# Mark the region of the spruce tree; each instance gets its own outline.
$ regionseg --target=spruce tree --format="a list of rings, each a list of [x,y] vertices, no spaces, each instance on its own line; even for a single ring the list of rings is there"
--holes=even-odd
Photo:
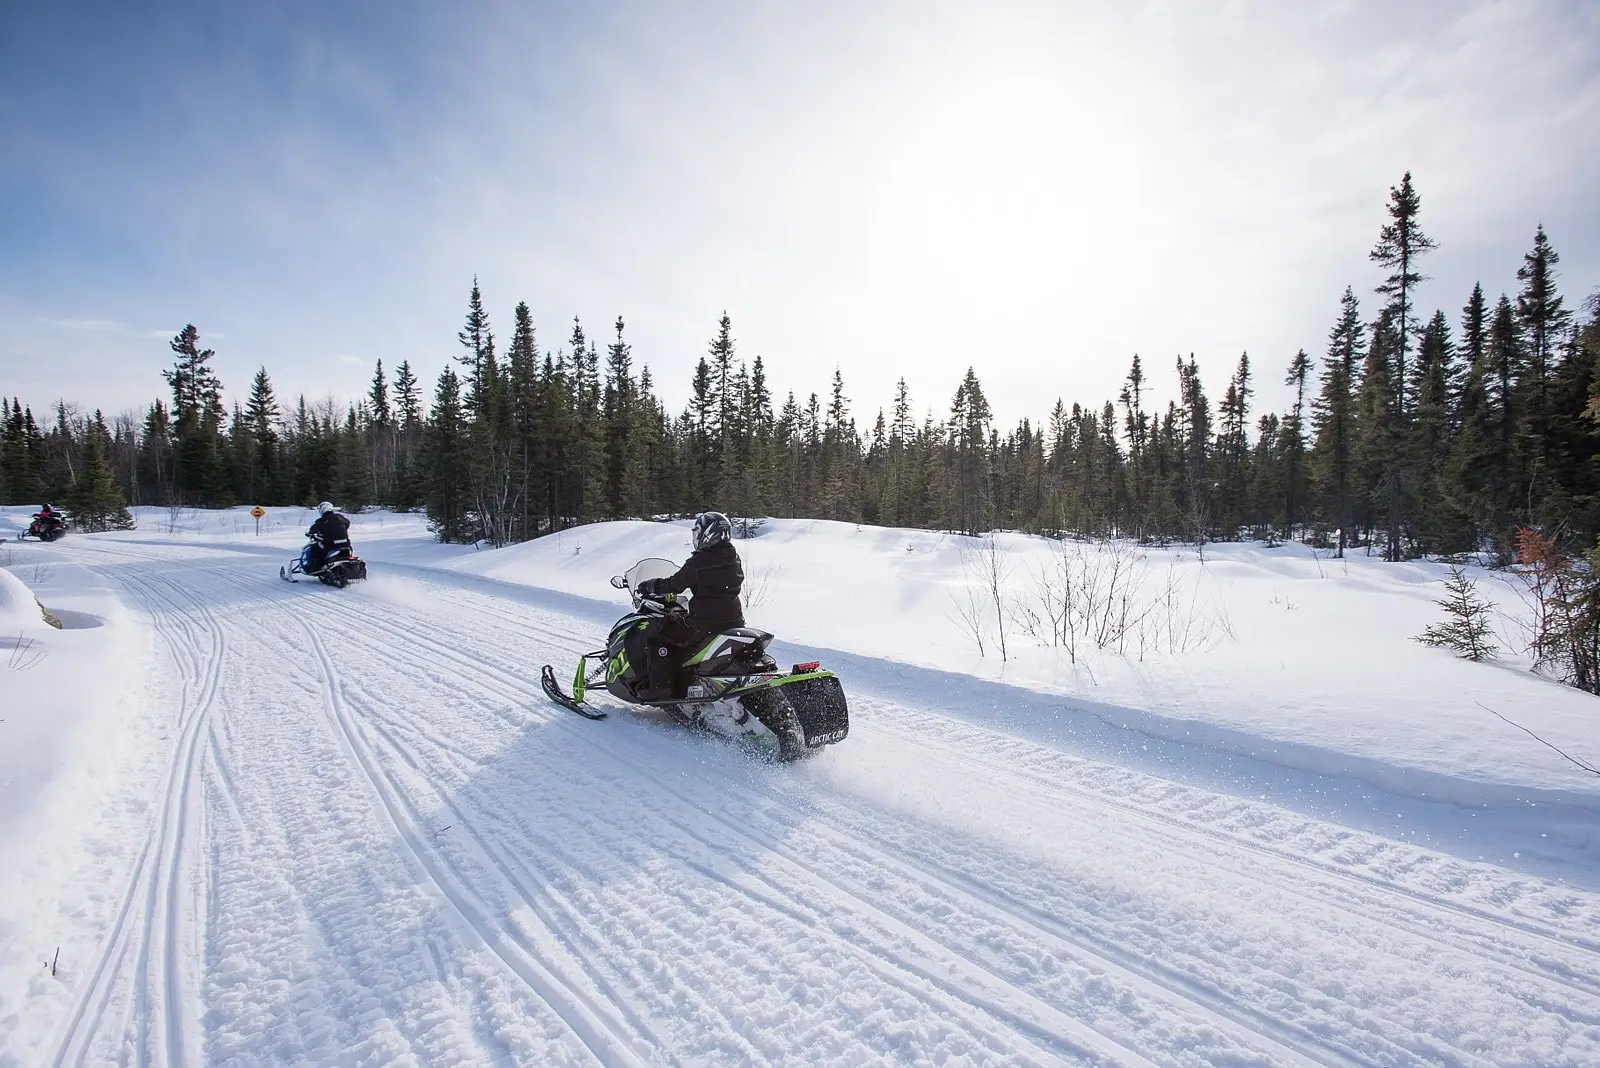
[[[985,532],[991,502],[987,477],[985,449],[988,442],[991,410],[974,369],[969,367],[952,401],[949,429],[954,470],[955,526],[963,533],[974,536]]]
[[[1176,481],[1179,486],[1178,502],[1187,534],[1197,545],[1209,541],[1215,520],[1214,502],[1210,475],[1211,415],[1209,403],[1204,393],[1195,358],[1192,353],[1187,364],[1178,357],[1179,395],[1177,422],[1180,474]]]
[[[1356,484],[1355,503],[1361,510],[1357,521],[1371,533],[1382,523],[1388,530],[1385,559],[1398,560],[1401,554],[1398,512],[1403,487],[1402,438],[1396,412],[1400,391],[1394,384],[1399,346],[1398,309],[1392,305],[1384,309],[1370,328],[1370,338],[1357,397],[1353,472]]]
[[[65,506],[74,527],[81,532],[96,532],[114,529],[132,529],[134,522],[127,509],[123,492],[114,479],[105,454],[111,440],[102,415],[97,409],[93,420],[86,426],[75,477],[65,496]]]
[[[173,480],[175,493],[182,503],[215,507],[231,503],[231,493],[224,488],[224,464],[221,445],[222,424],[225,416],[221,394],[222,386],[210,364],[215,350],[200,348],[198,330],[188,323],[169,345],[176,357],[173,367],[163,373],[173,392],[174,473]]]
[[[356,407],[350,407],[343,425],[337,433],[335,456],[334,493],[346,511],[361,512],[372,502],[372,488],[373,476],[366,432],[371,421],[369,412],[363,418]]]
[[[419,505],[421,493],[417,459],[421,444],[424,420],[422,413],[420,387],[408,361],[402,361],[396,371],[394,382],[394,402],[397,425],[396,483],[391,504],[398,511],[409,511]]]
[[[365,445],[371,470],[370,495],[373,502],[392,503],[398,477],[397,460],[397,429],[391,404],[389,387],[381,358],[376,361],[374,376],[366,398]]]
[[[1491,403],[1491,384],[1494,368],[1490,357],[1487,332],[1487,307],[1481,285],[1476,285],[1462,313],[1460,354],[1464,367],[1450,444],[1445,497],[1448,513],[1455,525],[1455,541],[1470,549],[1482,548],[1495,523],[1495,418]]]
[[[453,370],[447,368],[439,378],[431,415],[424,433],[422,464],[426,510],[431,531],[443,542],[464,542],[476,540],[470,514],[469,464],[470,456],[469,430],[462,411],[460,382]]]
[[[249,399],[244,410],[245,424],[254,447],[254,458],[243,465],[248,476],[243,495],[252,503],[285,504],[279,424],[281,414],[265,366],[259,369],[252,382]]]
[[[469,298],[469,307],[463,328],[458,334],[458,341],[463,350],[455,359],[469,369],[464,407],[468,416],[475,420],[481,417],[482,410],[489,400],[491,390],[486,382],[485,367],[486,358],[492,359],[493,347],[493,336],[488,316],[483,304],[477,278],[475,275]]]
[[[1512,304],[1506,295],[1502,293],[1491,318],[1486,340],[1489,373],[1486,377],[1490,418],[1492,427],[1494,480],[1492,528],[1503,554],[1509,558],[1514,517],[1521,514],[1525,523],[1533,521],[1520,507],[1527,497],[1523,466],[1523,453],[1517,431],[1522,416],[1517,384],[1523,379],[1523,352]]]
[[[637,385],[632,374],[631,347],[623,340],[624,322],[620,315],[615,322],[615,340],[608,346],[601,416],[603,423],[606,515],[613,519],[642,514],[644,466],[643,446],[644,430],[641,423]]]
[[[1306,442],[1304,416],[1307,383],[1311,369],[1311,361],[1304,349],[1300,349],[1290,363],[1284,383],[1295,387],[1295,399],[1292,411],[1283,418],[1281,427],[1284,494],[1284,536],[1292,539],[1298,524],[1302,521],[1301,500],[1306,480]]]
[[[1555,458],[1553,389],[1559,348],[1565,342],[1571,316],[1557,290],[1556,265],[1561,261],[1541,226],[1537,228],[1532,249],[1525,256],[1516,276],[1523,285],[1516,302],[1517,323],[1522,343],[1522,373],[1516,384],[1520,419],[1517,429],[1521,454],[1528,465],[1523,477],[1532,497],[1543,493]]]
[[[545,437],[541,423],[543,398],[539,367],[539,352],[530,310],[525,301],[517,304],[514,314],[514,331],[507,358],[507,380],[511,450],[517,468],[516,495],[517,537],[524,540],[540,534],[538,517],[544,499],[539,475],[545,463]]]
[[[1421,552],[1457,552],[1468,547],[1450,538],[1455,526],[1447,510],[1445,477],[1449,464],[1454,415],[1452,401],[1457,388],[1454,347],[1448,323],[1442,311],[1436,312],[1423,331],[1408,388],[1412,417],[1408,429],[1405,460],[1409,467],[1405,480],[1415,496],[1415,524]]]
[[[1387,211],[1391,220],[1381,228],[1378,242],[1368,256],[1390,272],[1375,291],[1391,299],[1385,309],[1393,312],[1396,348],[1388,384],[1396,391],[1388,404],[1395,441],[1403,439],[1409,417],[1403,391],[1406,380],[1410,337],[1415,328],[1412,294],[1416,286],[1426,278],[1418,269],[1419,258],[1438,245],[1422,232],[1418,223],[1420,200],[1407,170],[1399,187],[1392,187]],[[1386,478],[1388,525],[1387,560],[1398,561],[1401,557],[1401,531],[1404,520],[1404,488],[1402,484],[1400,458],[1391,457]]]

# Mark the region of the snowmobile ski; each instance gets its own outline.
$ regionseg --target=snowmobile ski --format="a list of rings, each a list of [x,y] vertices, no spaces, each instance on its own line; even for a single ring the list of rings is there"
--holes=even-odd
[[[546,695],[555,703],[579,715],[592,720],[604,719],[608,715],[605,711],[583,704],[581,700],[565,692],[556,679],[551,665],[544,665],[541,671],[541,685]],[[583,668],[580,660],[579,676],[581,680]]]

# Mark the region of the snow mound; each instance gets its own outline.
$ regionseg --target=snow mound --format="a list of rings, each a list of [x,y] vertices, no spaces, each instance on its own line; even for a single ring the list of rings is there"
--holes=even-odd
[[[6,569],[0,567],[0,628],[9,631],[44,625],[43,613],[32,591],[23,581]]]

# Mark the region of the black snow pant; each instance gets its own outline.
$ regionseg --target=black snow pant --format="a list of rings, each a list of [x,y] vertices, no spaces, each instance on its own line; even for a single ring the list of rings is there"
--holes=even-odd
[[[320,540],[315,540],[310,543],[310,551],[308,557],[306,569],[307,573],[314,574],[322,569],[328,559],[342,548],[348,548],[350,544],[348,540],[341,540],[330,546],[323,546]]]
[[[673,682],[674,675],[683,658],[684,652],[698,641],[711,637],[711,633],[695,626],[683,614],[671,613],[651,622],[644,632],[647,659],[647,679],[652,699],[661,700],[677,695]]]

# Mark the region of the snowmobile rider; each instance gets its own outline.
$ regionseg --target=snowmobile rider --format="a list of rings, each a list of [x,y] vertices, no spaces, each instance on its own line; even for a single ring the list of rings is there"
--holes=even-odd
[[[339,547],[350,548],[351,544],[348,536],[349,520],[337,511],[332,503],[323,500],[317,507],[319,515],[308,530],[306,535],[311,543],[306,570],[308,574],[314,574],[322,568],[329,554]]]
[[[680,612],[668,612],[650,623],[645,635],[648,658],[648,692],[639,695],[641,700],[669,700],[675,696],[672,678],[682,649],[727,629],[745,626],[740,597],[744,575],[739,555],[731,542],[732,526],[726,515],[710,510],[697,515],[692,530],[693,554],[673,576],[640,582],[639,594],[654,597],[688,591],[692,593],[687,616]]]
[[[66,520],[63,514],[57,510],[49,503],[45,503],[35,515],[31,517],[39,531],[48,531],[61,532],[66,530]]]

